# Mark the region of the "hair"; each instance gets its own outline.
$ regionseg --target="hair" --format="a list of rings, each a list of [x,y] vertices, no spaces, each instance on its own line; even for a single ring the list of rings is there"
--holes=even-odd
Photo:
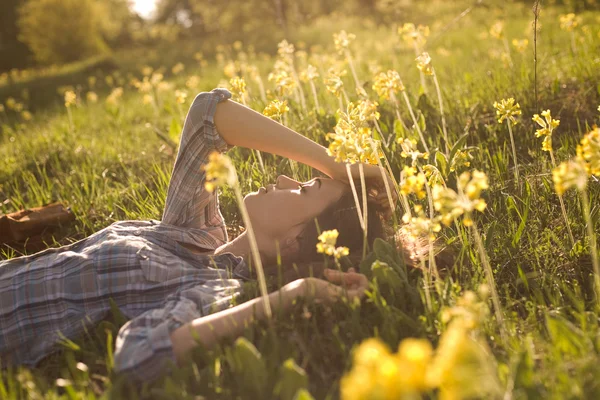
[[[299,248],[297,253],[282,260],[283,267],[281,271],[276,263],[268,263],[265,273],[272,276],[276,276],[281,272],[284,283],[295,279],[310,276],[320,277],[324,269],[323,254],[317,253],[316,248],[319,234],[324,231],[336,229],[340,232],[335,246],[346,246],[349,250],[351,255],[344,260],[350,264],[355,263],[354,267],[358,269],[358,263],[362,254],[363,244],[363,232],[359,218],[354,197],[349,186],[338,200],[329,205],[317,216],[306,223],[304,228],[298,236]],[[387,239],[386,231],[380,215],[380,208],[372,201],[368,201],[367,208],[368,217],[367,226],[367,248],[372,249],[374,240],[378,238]],[[362,185],[356,184],[356,189],[362,210]]]

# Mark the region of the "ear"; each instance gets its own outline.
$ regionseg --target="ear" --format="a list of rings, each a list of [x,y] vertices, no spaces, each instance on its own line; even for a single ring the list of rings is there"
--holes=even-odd
[[[285,259],[296,256],[296,255],[300,249],[300,242],[298,238],[302,231],[302,227],[298,226],[290,230],[285,236],[282,240],[280,246],[281,257]]]

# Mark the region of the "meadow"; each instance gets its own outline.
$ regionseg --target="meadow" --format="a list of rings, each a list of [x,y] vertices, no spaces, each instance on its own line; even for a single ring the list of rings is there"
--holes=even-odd
[[[597,237],[600,220],[600,98],[600,11],[572,15],[562,6],[542,6],[535,35],[532,8],[519,2],[478,4],[440,1],[417,10],[412,18],[387,27],[366,18],[326,17],[306,27],[268,53],[255,50],[251,43],[182,43],[176,51],[153,49],[116,53],[111,57],[43,71],[16,71],[0,76],[0,212],[5,213],[58,201],[72,208],[77,221],[55,232],[49,248],[81,239],[119,220],[160,219],[185,113],[197,93],[217,87],[229,87],[237,100],[326,146],[350,149],[374,162],[382,151],[381,165],[396,177],[400,198],[389,227],[396,235],[413,244],[414,258],[409,260],[394,238],[377,242],[357,267],[370,278],[370,288],[361,304],[344,302],[331,307],[299,302],[292,313],[247,328],[243,340],[226,340],[215,350],[196,349],[193,363],[141,389],[133,386],[112,371],[114,339],[124,320],[116,309],[107,320],[33,369],[17,368],[2,371],[0,393],[2,399],[154,398],[159,399],[373,399],[428,398],[461,399],[600,398],[600,344]],[[319,173],[274,156],[236,148],[229,151],[244,194],[273,182],[280,173],[306,181]],[[244,225],[232,189],[220,188],[221,210],[230,227],[230,236],[238,235]],[[4,245],[0,258],[7,259],[23,254]],[[257,297],[258,285],[249,282],[244,298]],[[436,248],[435,259],[421,248]],[[278,288],[277,278],[269,280],[270,290]],[[356,140],[363,145],[358,149],[347,144]]]

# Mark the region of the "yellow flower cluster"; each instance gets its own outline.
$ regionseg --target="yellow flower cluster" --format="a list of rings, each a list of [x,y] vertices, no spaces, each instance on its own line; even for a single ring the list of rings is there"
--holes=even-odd
[[[553,175],[553,180],[557,194],[562,195],[567,190],[574,187],[580,191],[586,190],[588,176],[587,175],[584,163],[580,159],[576,158],[575,159],[563,162],[557,167],[553,169],[552,173]]]
[[[357,36],[351,33],[347,33],[344,29],[338,33],[333,35],[335,47],[339,54],[343,55],[348,48],[350,44]]]
[[[221,186],[226,185],[233,186],[237,184],[237,178],[234,166],[231,160],[227,155],[214,151],[209,156],[208,163],[201,168],[206,172],[205,188],[208,192],[212,192]]]
[[[182,104],[186,101],[188,94],[186,91],[182,90],[176,90],[175,93],[176,104]]]
[[[432,240],[435,240],[435,233],[441,231],[441,226],[439,222],[439,216],[433,219],[427,218],[424,213],[421,205],[415,205],[414,208],[416,216],[406,213],[403,216],[402,220],[405,224],[403,230],[411,240],[415,241],[426,235]]]
[[[562,15],[559,17],[560,23],[560,28],[568,32],[572,32],[579,24],[581,21],[581,17],[577,16],[573,13],[570,13]]]
[[[426,197],[425,185],[427,181],[425,174],[421,172],[417,173],[415,167],[411,167],[405,166],[402,174],[403,178],[400,184],[400,192],[405,195],[411,194],[415,194],[418,199],[422,199]]]
[[[384,156],[377,142],[371,138],[371,129],[367,127],[355,128],[346,123],[338,123],[334,129],[335,133],[328,133],[326,136],[330,144],[327,150],[328,155],[335,157],[335,162],[341,162],[354,163],[358,162],[376,165],[378,159]],[[374,144],[376,148],[372,148]]]
[[[86,96],[87,101],[91,103],[96,103],[98,100],[98,96],[95,92],[91,91],[87,93]]]
[[[232,93],[236,100],[239,99],[243,99],[244,95],[246,91],[246,83],[244,79],[236,76],[231,79],[229,83],[230,83],[230,89]]]
[[[435,185],[444,185],[444,180],[441,173],[437,167],[433,165],[429,164],[422,166],[422,169],[426,176],[428,180],[428,185],[432,187]]]
[[[416,140],[412,139],[404,138],[398,138],[397,142],[401,147],[401,151],[400,155],[404,158],[411,158],[411,165],[414,166],[416,165],[419,158],[424,159],[429,158],[429,153],[425,152],[423,153],[418,150]]]
[[[470,167],[471,163],[472,156],[470,153],[470,149],[465,149],[463,150],[457,150],[453,157],[451,161],[450,168],[450,172],[453,172],[463,167]]]
[[[536,137],[544,137],[542,145],[542,150],[548,152],[552,151],[552,138],[553,130],[560,125],[560,120],[552,119],[550,110],[541,111],[541,115],[545,118],[542,119],[539,114],[534,114],[532,120],[536,122],[541,128],[535,131]]]
[[[310,64],[309,64],[306,69],[300,73],[300,79],[305,82],[312,81],[319,77],[319,72],[318,74],[317,68]]]
[[[495,398],[502,392],[500,383],[498,379],[496,362],[486,342],[481,337],[477,328],[489,313],[483,295],[478,296],[472,292],[466,292],[451,309],[445,311],[445,315],[450,321],[447,329],[442,335],[435,354],[428,340],[408,338],[400,343],[397,353],[393,354],[383,342],[376,338],[370,338],[362,342],[354,352],[352,369],[342,378],[340,386],[342,400],[380,400],[419,399],[423,393],[439,389],[439,399]],[[485,288],[480,288],[480,292],[485,292]]]
[[[341,80],[341,76],[345,75],[346,71],[338,72],[333,67],[328,70],[329,77],[325,81],[326,89],[337,97],[341,96],[343,88],[343,81]]]
[[[389,70],[386,72],[382,72],[375,77],[374,83],[372,87],[382,99],[390,99],[390,93],[393,93],[406,90],[398,73],[394,70]]]
[[[69,108],[70,107],[73,105],[76,105],[77,100],[77,96],[74,91],[69,90],[64,93],[64,101],[65,107]]]
[[[370,121],[379,120],[380,114],[377,109],[379,104],[377,102],[373,102],[367,99],[362,100],[358,100],[357,107],[361,121]]]
[[[517,39],[513,39],[512,42],[512,44],[519,53],[524,53],[527,48],[529,43],[528,39],[520,39],[522,40]]]
[[[594,129],[588,133],[581,139],[580,143],[577,147],[577,158],[583,161],[586,170],[589,175],[600,175],[600,128],[594,126]]]
[[[427,340],[415,339],[406,339],[400,344],[397,354],[392,354],[387,346],[378,339],[372,338],[366,340],[355,350],[353,360],[353,369],[341,379],[341,399],[346,400],[392,400],[415,397],[421,392],[430,389],[426,379],[427,367],[432,358],[433,351],[431,345]]]
[[[281,119],[283,115],[289,111],[289,108],[286,101],[281,101],[276,99],[270,102],[263,111],[263,115],[264,115],[272,119],[277,119],[275,120]]]
[[[504,36],[504,22],[502,21],[496,21],[491,27],[489,32],[491,36],[497,39],[502,39]]]
[[[279,96],[285,96],[292,92],[296,85],[296,83],[288,71],[282,68],[277,69],[268,75],[268,81],[274,82],[277,92]]]
[[[457,183],[458,193],[451,189],[438,185],[433,187],[432,193],[435,209],[441,213],[441,222],[445,225],[449,225],[457,218],[463,215],[463,225],[468,226],[474,225],[470,214],[475,210],[483,212],[487,205],[485,201],[480,198],[482,190],[489,188],[487,177],[485,173],[474,169],[472,174],[469,172],[463,172],[459,177]]]
[[[324,231],[318,236],[319,242],[316,246],[317,252],[323,254],[327,255],[332,256],[336,259],[339,259],[343,256],[349,256],[349,249],[346,247],[335,247],[339,233],[336,228],[333,230]]]
[[[417,47],[421,47],[425,45],[427,38],[430,34],[430,30],[428,26],[420,25],[416,26],[412,23],[405,23],[402,27],[398,28],[398,32],[402,37],[405,42],[410,45],[417,45]]]
[[[521,115],[520,104],[516,103],[514,98],[509,98],[507,99],[503,99],[499,102],[494,102],[493,106],[496,108],[496,114],[498,118],[498,123],[502,123],[506,119],[510,121],[514,125],[518,122],[515,118],[516,115]]]
[[[416,58],[417,64],[417,68],[421,71],[426,75],[433,75],[433,68],[431,64],[431,58],[428,53],[429,52],[424,52]]]
[[[118,88],[114,88],[106,99],[106,103],[110,105],[118,105],[119,102],[123,94],[123,88],[121,87],[116,87]]]

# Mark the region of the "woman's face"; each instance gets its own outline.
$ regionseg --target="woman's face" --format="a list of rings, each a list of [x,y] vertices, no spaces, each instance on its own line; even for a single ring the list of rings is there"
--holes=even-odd
[[[300,233],[304,226],[342,196],[347,186],[342,182],[326,178],[315,178],[305,182],[299,182],[287,176],[281,175],[277,178],[275,185],[271,184],[245,196],[244,201],[248,211],[253,228],[260,235],[280,242],[291,235],[295,237],[294,228],[300,228],[296,234]]]

